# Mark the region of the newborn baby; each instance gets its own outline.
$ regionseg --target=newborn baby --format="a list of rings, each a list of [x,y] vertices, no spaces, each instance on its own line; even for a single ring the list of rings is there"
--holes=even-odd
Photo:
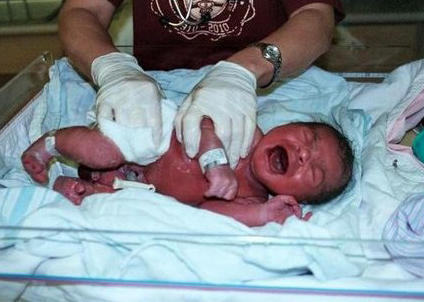
[[[348,142],[337,130],[323,123],[294,123],[276,127],[265,135],[257,128],[250,152],[246,158],[240,160],[233,171],[222,157],[217,161],[209,161],[204,159],[212,153],[224,156],[221,142],[215,134],[212,122],[208,119],[204,119],[201,124],[202,130],[199,153],[194,159],[188,157],[173,133],[169,149],[156,162],[143,166],[127,162],[118,147],[98,130],[85,127],[70,127],[46,134],[30,146],[22,156],[22,162],[25,169],[34,180],[40,183],[47,183],[49,162],[56,156],[61,155],[80,164],[80,178],[60,177],[55,181],[54,188],[76,204],[80,204],[85,197],[94,193],[115,191],[112,187],[113,180],[117,178],[137,181],[154,185],[159,193],[172,196],[184,203],[232,217],[249,226],[260,226],[272,221],[282,223],[291,215],[304,219],[309,219],[310,213],[303,216],[299,203],[318,204],[329,200],[342,192],[350,180],[352,173],[353,154]]]

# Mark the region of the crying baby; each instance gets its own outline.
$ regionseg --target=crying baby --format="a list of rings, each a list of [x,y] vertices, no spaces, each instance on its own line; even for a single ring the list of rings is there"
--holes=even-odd
[[[186,204],[229,216],[248,226],[260,226],[270,222],[284,223],[287,217],[294,215],[303,220],[310,219],[311,213],[302,214],[301,204],[320,204],[330,200],[343,192],[352,175],[353,152],[346,138],[338,131],[325,123],[311,122],[299,122],[278,126],[264,135],[257,127],[249,154],[239,162],[233,170],[229,165],[222,145],[215,133],[212,122],[208,119],[204,119],[201,124],[201,136],[199,152],[194,158],[189,158],[173,133],[171,137],[170,147],[157,161],[144,166],[127,161],[117,145],[97,129],[80,126],[60,129],[52,133],[47,133],[29,147],[22,155],[22,163],[28,174],[39,183],[47,183],[49,162],[56,156],[63,156],[80,164],[79,174],[80,178],[61,176],[55,181],[54,189],[77,205],[81,203],[85,197],[95,193],[114,192],[113,183],[115,179],[129,180],[153,185],[159,193],[169,195]],[[144,141],[139,139],[140,145]]]

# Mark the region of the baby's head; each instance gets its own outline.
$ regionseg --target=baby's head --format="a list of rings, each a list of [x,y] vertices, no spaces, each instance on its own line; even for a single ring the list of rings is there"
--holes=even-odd
[[[257,179],[275,194],[284,195],[292,195],[300,202],[311,204],[318,204],[323,203],[339,195],[346,187],[352,175],[353,163],[353,152],[346,138],[338,131],[325,123],[311,122],[298,122],[277,127],[268,132],[258,143],[253,151],[251,165],[252,171]]]

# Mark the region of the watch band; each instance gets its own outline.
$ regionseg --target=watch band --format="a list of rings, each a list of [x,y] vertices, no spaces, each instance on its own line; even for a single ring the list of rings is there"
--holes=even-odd
[[[55,145],[56,145],[55,136],[56,130],[53,130],[48,132],[44,142],[46,151],[48,153],[53,157],[60,156],[60,153],[56,150]]]
[[[262,88],[266,88],[270,86],[277,79],[281,69],[282,62],[282,58],[280,49],[276,45],[267,43],[260,42],[258,43],[253,44],[253,46],[257,47],[261,50],[263,58],[265,59],[272,64],[274,68],[273,75],[269,83],[264,86],[260,87]]]

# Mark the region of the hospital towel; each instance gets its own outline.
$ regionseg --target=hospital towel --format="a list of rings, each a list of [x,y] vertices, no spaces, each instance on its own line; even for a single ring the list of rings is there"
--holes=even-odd
[[[420,277],[424,277],[424,193],[420,193],[418,194],[413,194],[404,201],[402,203],[389,219],[385,226],[383,234],[383,239],[394,242],[387,242],[385,246],[395,261],[408,271]]]
[[[0,222],[1,226],[45,227],[51,230],[1,230],[3,240],[0,252],[0,267],[3,273],[37,274],[47,276],[66,276],[84,278],[105,278],[111,280],[149,280],[228,284],[260,284],[266,282],[279,285],[284,277],[311,272],[317,281],[354,276],[375,277],[375,272],[395,272],[383,277],[400,279],[399,271],[412,278],[397,265],[390,262],[390,256],[383,245],[375,256],[360,239],[379,239],[384,224],[407,192],[422,191],[422,172],[410,154],[395,154],[386,148],[386,129],[411,103],[423,89],[424,64],[419,62],[405,66],[394,72],[380,85],[347,83],[343,78],[314,67],[309,69],[297,78],[289,80],[258,100],[258,125],[266,132],[274,126],[294,120],[324,120],[342,131],[352,143],[355,153],[354,177],[346,193],[327,204],[312,208],[314,214],[308,223],[291,217],[282,225],[271,223],[259,228],[249,228],[228,217],[184,205],[169,197],[137,189],[125,189],[113,194],[96,194],[85,199],[81,207],[77,207],[52,190],[34,184],[22,170],[19,159],[22,152],[22,137],[27,145],[48,130],[75,125],[88,125],[85,113],[93,104],[95,93],[91,86],[72,69],[66,59],[60,59],[51,69],[51,80],[37,100],[37,106],[23,123],[10,126],[19,131],[5,132],[0,145],[1,183],[5,188],[0,189]],[[207,71],[209,67],[194,71],[181,70],[151,73],[159,82],[167,97],[178,105]],[[23,289],[26,294],[38,294],[43,297],[53,293],[82,298],[76,292],[64,287],[41,287],[29,285]],[[104,288],[83,288],[76,285],[82,294],[96,298],[104,293]],[[58,164],[52,168],[53,173],[69,175],[65,167]],[[0,284],[0,293],[5,292],[11,286]],[[20,132],[21,127],[29,131],[30,135]],[[89,232],[93,229],[103,229],[105,232]],[[70,232],[70,228],[87,230]],[[294,279],[293,284],[299,286],[298,279]]]

